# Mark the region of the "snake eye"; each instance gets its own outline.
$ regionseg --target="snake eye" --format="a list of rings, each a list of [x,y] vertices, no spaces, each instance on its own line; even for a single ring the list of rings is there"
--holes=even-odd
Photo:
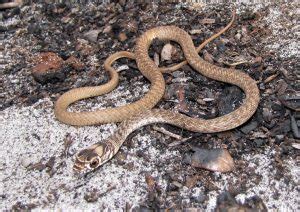
[[[99,159],[97,158],[96,158],[92,160],[89,165],[90,165],[91,169],[92,167],[93,169],[98,167],[99,163]]]

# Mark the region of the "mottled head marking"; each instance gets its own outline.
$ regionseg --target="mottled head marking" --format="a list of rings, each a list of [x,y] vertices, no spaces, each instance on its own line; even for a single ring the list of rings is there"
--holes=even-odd
[[[79,172],[87,172],[95,170],[97,168],[102,165],[114,156],[113,146],[109,143],[97,143],[88,148],[81,151],[77,154],[75,160],[73,168],[74,171]]]

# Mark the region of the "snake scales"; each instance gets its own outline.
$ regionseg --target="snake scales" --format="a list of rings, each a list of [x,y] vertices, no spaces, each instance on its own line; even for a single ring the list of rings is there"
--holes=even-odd
[[[73,167],[75,171],[85,172],[95,169],[109,160],[116,154],[128,135],[136,129],[148,124],[157,123],[166,123],[196,132],[211,133],[229,130],[237,127],[245,122],[253,115],[257,108],[259,101],[259,91],[255,81],[248,75],[238,70],[218,67],[203,60],[198,53],[206,44],[217,37],[224,32],[232,25],[235,16],[234,14],[231,22],[222,30],[205,41],[196,49],[190,36],[183,30],[175,26],[164,26],[151,29],[147,31],[139,37],[136,43],[135,53],[125,52],[119,52],[109,57],[105,62],[105,69],[110,73],[111,79],[107,84],[101,86],[80,88],[74,89],[62,95],[57,101],[55,105],[55,114],[58,119],[66,124],[77,125],[89,125],[112,122],[118,122],[123,121],[116,132],[103,143],[99,142],[83,150],[78,153]],[[148,50],[152,42],[155,38],[175,41],[181,46],[187,61],[194,69],[206,77],[238,86],[245,92],[246,97],[240,107],[234,111],[223,116],[208,120],[188,117],[188,116],[165,110],[159,109],[155,109],[149,110],[162,98],[165,88],[165,84],[162,72],[169,72],[179,68],[187,62],[183,62],[170,68],[158,68],[148,55]],[[113,108],[90,112],[82,112],[76,113],[67,111],[68,106],[77,100],[107,93],[114,89],[118,83],[118,75],[110,65],[120,57],[128,57],[136,60],[137,65],[142,74],[151,82],[151,87],[148,93],[140,100],[131,104],[117,108]]]

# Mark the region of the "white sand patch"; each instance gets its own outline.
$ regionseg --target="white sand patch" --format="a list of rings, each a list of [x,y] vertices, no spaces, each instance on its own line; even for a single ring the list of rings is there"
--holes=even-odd
[[[38,205],[56,208],[98,209],[103,208],[124,208],[126,203],[133,205],[138,203],[144,198],[147,193],[147,186],[145,182],[145,171],[149,171],[152,177],[157,177],[157,181],[164,189],[166,186],[166,182],[160,178],[164,173],[159,173],[155,165],[135,156],[138,148],[131,149],[127,157],[126,162],[134,162],[134,168],[130,171],[114,163],[114,160],[101,167],[97,172],[93,173],[86,178],[75,176],[72,171],[72,165],[73,157],[65,157],[63,153],[64,151],[64,140],[69,133],[74,140],[74,143],[71,148],[71,152],[75,152],[84,147],[106,138],[116,129],[116,125],[108,124],[97,127],[93,126],[76,128],[59,123],[54,117],[53,110],[53,104],[49,100],[45,99],[32,106],[21,108],[11,107],[1,112],[0,159],[0,173],[1,187],[0,194],[4,197],[0,204],[0,209],[9,209],[17,202],[24,204],[34,203]],[[177,155],[176,151],[171,152],[167,151],[162,155],[156,148],[152,147],[150,142],[151,138],[148,136],[141,137],[138,135],[132,139],[137,139],[142,143],[141,148],[150,156],[150,161],[165,161]],[[52,156],[56,156],[54,169],[56,169],[56,173],[50,177],[46,170],[40,171],[28,170],[23,166],[29,163],[47,162]],[[83,197],[86,192],[97,188],[101,193],[107,191],[111,186],[116,187],[100,198],[95,204],[87,203]],[[166,167],[167,170],[172,168]],[[148,144],[149,148],[145,148]]]
[[[282,10],[278,7],[270,8],[268,16],[264,18],[270,29],[272,29],[272,34],[273,34],[271,38],[269,37],[267,42],[270,43],[265,47],[279,52],[279,56],[283,58],[288,58],[294,56],[299,56],[300,46],[299,27],[296,19],[292,16],[300,16],[300,9],[295,6],[293,10],[288,10],[288,14],[284,14]]]
[[[285,170],[285,175],[290,176],[294,182],[298,181],[298,185],[294,185],[289,183],[290,182],[285,182],[284,178],[276,179],[276,171],[271,163],[275,161],[275,153],[272,149],[268,149],[262,154],[249,154],[242,157],[249,162],[248,166],[254,168],[256,174],[262,176],[261,180],[257,185],[253,182],[251,188],[247,190],[246,194],[240,194],[235,198],[243,203],[243,201],[247,198],[257,195],[261,197],[268,208],[269,209],[287,209],[291,210],[296,209],[300,202],[299,192],[299,168],[293,159],[289,160],[283,161],[283,165]]]

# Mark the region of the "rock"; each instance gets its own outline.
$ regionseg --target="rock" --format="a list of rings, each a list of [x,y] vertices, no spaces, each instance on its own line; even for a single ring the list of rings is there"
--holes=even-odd
[[[103,29],[103,33],[107,34],[111,32],[112,30],[112,26],[110,25],[108,25]]]
[[[241,33],[237,33],[235,36],[236,39],[239,40],[241,39]]]
[[[33,68],[32,75],[36,81],[42,84],[45,84],[49,82],[62,81],[65,79],[65,70],[68,70],[69,66],[77,70],[83,70],[84,68],[84,64],[79,61],[78,59],[73,56],[71,56],[65,61],[55,53],[51,52],[44,52],[39,54],[33,63],[38,64]]]
[[[256,121],[251,121],[250,123],[240,128],[241,131],[245,134],[247,134],[258,127],[258,122]]]
[[[161,60],[163,61],[167,60],[171,60],[172,56],[172,52],[174,47],[170,44],[168,43],[166,44],[165,44],[161,52]]]
[[[32,74],[35,80],[40,83],[43,84],[47,83],[49,81],[54,79],[58,79],[59,80],[64,79],[65,76],[60,70],[63,64],[63,59],[61,58],[56,54],[52,52],[43,52],[35,59],[37,64],[33,69]]]
[[[189,33],[193,35],[195,34],[199,34],[203,31],[200,29],[192,29],[194,30],[190,30]]]
[[[202,100],[205,102],[211,102],[215,100],[214,98],[203,98]]]
[[[119,41],[123,42],[128,39],[127,38],[127,37],[126,33],[122,32],[120,34],[119,32],[118,39]]]
[[[129,70],[129,66],[125,64],[120,66],[115,70],[118,72],[120,72],[125,70]]]
[[[233,170],[234,168],[234,162],[231,156],[227,150],[225,149],[206,149],[194,148],[195,152],[193,153],[191,157],[188,157],[183,160],[189,163],[188,164],[192,165],[190,166],[202,168],[212,171],[221,172],[228,172]]]
[[[99,30],[91,30],[83,34],[85,35],[83,37],[88,40],[92,42],[97,42],[98,34],[102,31],[98,29]]]
[[[21,161],[21,163],[24,168],[28,168],[32,163],[33,165],[33,162],[31,158],[29,157],[23,157]]]

